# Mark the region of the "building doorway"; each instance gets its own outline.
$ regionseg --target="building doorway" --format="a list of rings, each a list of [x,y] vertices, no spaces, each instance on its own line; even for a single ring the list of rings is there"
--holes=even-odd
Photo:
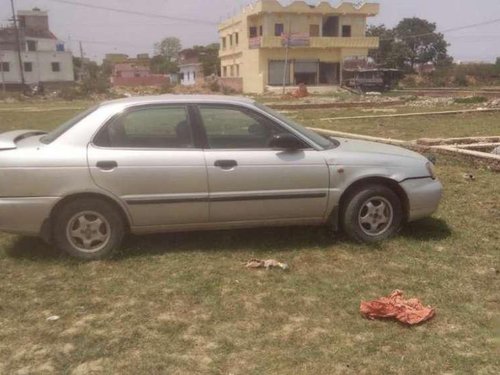
[[[312,60],[296,60],[294,63],[294,80],[295,84],[317,85],[318,81],[319,61]]]
[[[323,24],[323,36],[326,37],[338,37],[339,35],[339,18],[340,17],[336,16],[325,17]]]
[[[269,63],[269,68],[268,85],[283,85],[283,81],[285,77],[285,85],[290,85],[290,62],[289,60],[285,71],[285,60],[270,60]]]
[[[335,85],[339,84],[340,63],[333,63],[321,62],[319,65],[319,83],[326,85]]]

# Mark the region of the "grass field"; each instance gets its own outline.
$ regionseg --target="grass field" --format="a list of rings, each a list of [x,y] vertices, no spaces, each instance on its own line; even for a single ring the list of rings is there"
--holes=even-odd
[[[90,263],[76,262],[36,239],[0,234],[0,374],[347,374],[500,374],[500,285],[499,281],[500,259],[500,176],[449,157],[440,156],[436,167],[446,190],[442,206],[433,217],[407,226],[398,237],[377,246],[370,247],[351,243],[341,235],[332,236],[324,228],[291,228],[187,233],[128,238],[123,249],[113,260]],[[326,124],[339,130],[406,139],[427,136],[499,135],[500,113],[415,120],[397,119],[380,123],[361,122]],[[420,326],[409,328],[392,321],[367,321],[359,315],[359,301],[386,295],[396,289],[403,289],[408,297],[418,297],[438,310],[433,320]],[[45,112],[18,112],[11,106],[12,111],[0,112],[0,131],[16,128],[50,128],[74,113],[76,109]],[[290,271],[249,271],[242,264],[253,257],[278,259],[290,263]],[[319,111],[303,111],[300,116],[316,125]],[[476,181],[465,181],[461,175],[465,172],[475,173]],[[56,321],[46,321],[53,314],[61,317]]]
[[[374,136],[382,136],[395,139],[410,140],[425,138],[484,136],[500,134],[500,112],[470,113],[447,115],[439,115],[420,117],[415,117],[339,120],[324,121],[319,118],[329,118],[351,116],[375,116],[379,114],[385,115],[387,113],[357,113],[352,111],[340,112],[310,111],[300,112],[294,116],[297,121],[313,127]],[[435,108],[421,108],[422,113],[442,110]],[[395,113],[407,113],[411,111],[400,110]],[[453,110],[449,108],[443,110]]]

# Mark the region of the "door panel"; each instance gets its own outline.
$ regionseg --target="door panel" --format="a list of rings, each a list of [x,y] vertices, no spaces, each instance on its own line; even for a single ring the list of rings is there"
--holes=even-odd
[[[135,226],[170,225],[189,223],[202,223],[208,221],[208,199],[207,174],[202,150],[126,150],[104,149],[89,146],[88,151],[89,166],[92,177],[97,185],[119,197],[126,203]],[[115,161],[118,166],[110,170],[98,168],[97,163],[101,161]]]
[[[274,149],[270,147],[275,136],[290,132],[266,116],[246,108],[232,106],[198,105],[200,118],[207,137],[208,147],[205,151],[208,176],[210,207],[210,222],[236,222],[262,220],[320,219],[324,217],[328,200],[329,170],[321,153],[309,148],[304,142],[304,150],[287,151]]]
[[[247,151],[243,150],[225,151],[207,150],[205,154],[207,165],[210,190],[210,222],[240,221],[264,219],[322,218],[325,214],[328,195],[329,173],[324,160],[319,152],[311,150],[292,152],[294,153],[272,150]],[[214,165],[220,160],[235,160],[237,165],[229,170]]]
[[[91,175],[97,185],[119,197],[127,205],[134,226],[146,226],[190,224],[204,223],[208,222],[208,195],[207,174],[203,150],[194,148],[193,133],[188,109],[182,105],[162,105],[130,110],[114,119],[101,130],[88,148],[88,161]]]

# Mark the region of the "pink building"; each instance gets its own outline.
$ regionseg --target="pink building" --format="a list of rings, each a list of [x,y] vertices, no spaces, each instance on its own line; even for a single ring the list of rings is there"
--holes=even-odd
[[[152,74],[149,67],[127,63],[119,63],[114,65],[112,72],[111,82],[113,86],[161,86],[170,82],[170,78],[168,76],[160,74]]]

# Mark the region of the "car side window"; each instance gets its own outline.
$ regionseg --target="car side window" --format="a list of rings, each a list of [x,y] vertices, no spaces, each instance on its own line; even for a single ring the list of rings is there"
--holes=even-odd
[[[166,106],[164,107],[154,107],[137,109],[126,113],[116,118],[110,123],[99,133],[94,142],[97,146],[117,148],[190,148],[194,147],[193,138],[187,108],[184,106]]]
[[[252,111],[243,108],[205,105],[199,105],[199,110],[207,136],[209,146],[213,149],[262,149],[271,148],[269,145],[274,135],[287,133],[287,131],[274,123],[270,120]]]

